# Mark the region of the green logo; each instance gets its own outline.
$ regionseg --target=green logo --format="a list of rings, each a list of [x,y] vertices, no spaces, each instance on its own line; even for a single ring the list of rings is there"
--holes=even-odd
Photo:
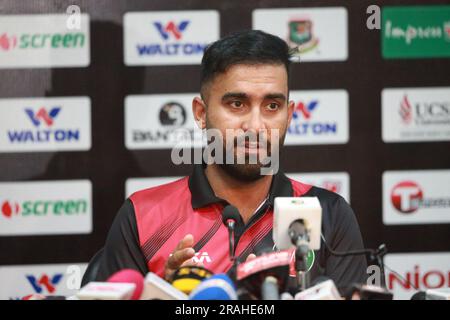
[[[315,261],[315,252],[313,250],[309,250],[306,259],[307,257],[306,265],[307,263],[307,272],[309,272],[313,266]]]
[[[443,57],[450,57],[450,6],[412,6],[408,7],[384,7],[382,11],[382,28],[381,32],[382,40],[382,54],[385,59],[395,58],[420,58]]]
[[[313,49],[318,45],[318,39],[314,37],[313,32],[313,28],[312,21],[308,20],[297,20],[293,21],[289,21],[288,27],[289,29],[289,41],[294,45],[298,45],[298,49],[300,53],[304,53]]]

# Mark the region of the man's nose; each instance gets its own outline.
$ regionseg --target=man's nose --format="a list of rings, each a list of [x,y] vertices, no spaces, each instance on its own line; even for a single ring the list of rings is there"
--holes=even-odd
[[[266,129],[264,119],[259,107],[253,107],[250,113],[246,115],[242,125],[242,129],[245,131],[252,131],[256,133],[260,131],[258,130]]]

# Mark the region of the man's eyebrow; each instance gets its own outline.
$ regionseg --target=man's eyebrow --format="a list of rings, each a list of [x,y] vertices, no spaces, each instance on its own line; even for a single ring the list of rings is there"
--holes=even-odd
[[[270,93],[272,94],[268,94],[263,97],[266,99],[280,99],[285,101],[286,100],[287,100],[286,96],[284,94],[280,93]]]
[[[247,99],[248,97],[248,95],[242,92],[228,92],[223,95],[221,100],[223,101],[234,98],[243,99]]]
[[[249,96],[245,93],[241,92],[227,92],[229,93],[225,93],[222,97],[222,101],[227,100],[232,98],[243,99],[247,99],[248,97]],[[276,99],[287,100],[286,96],[284,94],[280,93],[269,93],[271,94],[266,94],[264,97],[264,99]]]

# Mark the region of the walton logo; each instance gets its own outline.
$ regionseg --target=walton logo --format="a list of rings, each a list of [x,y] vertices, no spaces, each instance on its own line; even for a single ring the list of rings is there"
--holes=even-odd
[[[192,259],[194,263],[211,263],[212,261],[208,253],[206,252],[197,252],[193,258]]]
[[[3,33],[0,37],[0,49],[2,49],[6,51],[11,50],[16,47],[17,43],[17,37],[15,36],[9,36],[5,33]]]
[[[313,100],[306,105],[302,102],[300,102],[295,106],[293,116],[294,120],[300,118],[302,114],[304,118],[308,120],[311,118],[311,114],[313,110],[317,107],[318,103],[318,101],[317,100]]]
[[[6,218],[10,218],[14,215],[18,215],[20,211],[20,207],[18,203],[16,202],[14,202],[4,201],[1,207],[1,211],[4,217],[5,216]]]
[[[36,293],[43,293],[44,289],[50,294],[55,292],[56,291],[56,287],[61,281],[64,275],[59,273],[50,278],[48,275],[44,274],[38,279],[35,276],[31,275],[27,275],[26,277],[29,282],[32,286]]]
[[[391,201],[394,207],[399,211],[403,213],[412,213],[418,210],[420,206],[420,203],[423,199],[423,193],[421,189],[415,182],[409,181],[399,182],[392,190],[391,195]]]
[[[310,120],[312,120],[312,115],[313,111],[317,110],[319,104],[319,100],[313,100],[308,103],[300,102],[295,106],[293,116],[293,120],[290,125],[288,129],[288,133],[294,135],[314,135],[337,134],[337,122],[322,122],[318,121],[314,122]]]
[[[37,130],[30,130],[24,129],[20,130],[8,130],[7,133],[10,143],[28,143],[71,142],[80,141],[80,129],[51,129],[54,124],[54,120],[61,111],[62,107],[60,106],[55,106],[48,111],[43,107],[39,108],[36,113],[32,108],[26,108],[24,111],[28,118],[36,129]],[[44,123],[47,128],[41,128],[45,125],[40,125]]]
[[[53,121],[60,111],[62,107],[58,106],[57,107],[53,107],[49,112],[43,107],[40,108],[36,113],[31,109],[28,108],[24,110],[32,122],[34,126],[39,127],[40,123],[41,125],[41,120],[49,127],[53,125]]]
[[[190,22],[186,20],[179,22],[178,27],[173,21],[169,21],[165,26],[160,22],[154,22],[154,25],[164,40],[168,40],[170,36],[171,33],[176,40],[180,40],[182,37],[182,32],[186,29]]]
[[[400,104],[400,108],[399,113],[402,119],[405,124],[410,124],[412,120],[412,108],[410,103],[409,102],[407,95],[404,95],[404,96]]]

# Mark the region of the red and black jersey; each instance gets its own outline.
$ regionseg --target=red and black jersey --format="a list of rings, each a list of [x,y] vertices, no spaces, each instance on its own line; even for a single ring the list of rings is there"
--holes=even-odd
[[[195,165],[192,175],[170,183],[136,192],[127,199],[115,219],[108,235],[98,273],[98,280],[104,280],[116,271],[126,268],[136,269],[145,275],[149,270],[163,277],[165,263],[180,240],[188,233],[193,234],[195,243],[194,247],[196,254],[195,259],[202,262],[210,270],[215,273],[227,272],[232,266],[229,258],[228,231],[222,221],[221,214],[223,209],[228,203],[215,195],[205,175],[203,165]],[[273,206],[275,197],[290,197],[317,196],[322,206],[322,234],[331,248],[337,251],[346,251],[364,248],[357,222],[351,208],[343,198],[335,193],[287,178],[285,174],[280,171],[273,177],[268,197],[245,225],[242,219],[236,225],[235,253],[239,261],[244,261],[249,254],[270,250],[275,247],[272,238]],[[319,275],[324,275],[334,280],[338,286],[346,286],[355,282],[363,282],[366,277],[366,264],[365,257],[358,256],[346,257],[334,257],[322,246],[321,250],[313,252],[308,256],[309,270],[312,280]]]

